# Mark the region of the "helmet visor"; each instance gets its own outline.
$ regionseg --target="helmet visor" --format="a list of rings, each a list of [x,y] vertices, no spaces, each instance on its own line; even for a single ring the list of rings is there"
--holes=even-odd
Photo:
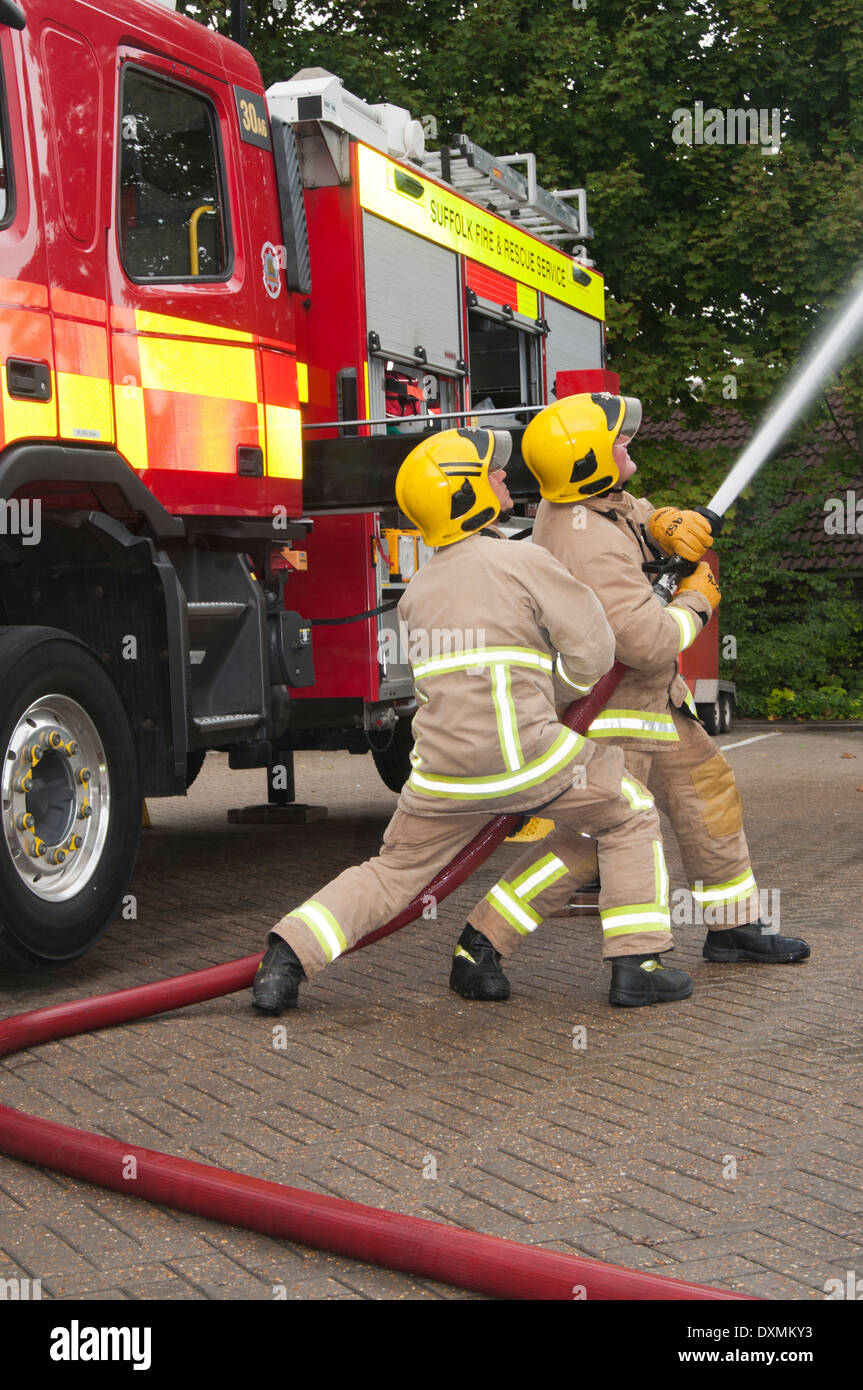
[[[509,461],[511,455],[512,445],[511,435],[508,431],[494,430],[490,432],[495,442],[489,466],[489,471],[496,471],[505,467]]]
[[[622,397],[624,405],[624,414],[616,437],[617,441],[625,440],[629,441],[634,437],[640,426],[642,419],[642,407],[639,398]]]

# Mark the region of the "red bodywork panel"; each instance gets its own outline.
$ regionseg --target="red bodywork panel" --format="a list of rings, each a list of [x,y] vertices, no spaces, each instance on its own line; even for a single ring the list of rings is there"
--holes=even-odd
[[[357,194],[356,169],[356,145],[351,146],[352,184],[306,189],[304,196],[309,236],[312,294],[308,300],[294,295],[299,360],[308,364],[308,402],[303,411],[304,423],[331,421],[339,417],[337,379],[339,371],[355,370],[357,374],[357,419],[367,415],[363,366],[367,357],[361,211]],[[334,437],[336,430],[313,431],[314,439]]]
[[[265,516],[280,504],[293,516],[302,512],[293,315],[283,278],[276,298],[266,292],[261,248],[283,241],[272,151],[242,140],[234,84],[265,99],[258,69],[248,51],[166,8],[130,0],[122,6],[28,0],[25,31],[0,30],[9,123],[9,164],[15,206],[10,225],[0,230],[0,360],[22,356],[52,369],[51,402],[3,402],[4,440],[58,437],[116,446],[165,506],[177,513]],[[123,76],[131,64],[213,103],[221,158],[221,189],[232,246],[230,273],[222,282],[133,282],[123,269],[118,242],[119,105]],[[237,448],[267,448],[269,474],[263,478],[238,474]]]
[[[307,541],[302,542],[308,556],[308,569],[292,574],[286,586],[286,606],[307,618],[348,616],[377,607],[373,514],[345,514],[318,518]],[[292,691],[292,699],[355,697],[373,701],[378,699],[377,617],[349,624],[313,628],[315,686]]]

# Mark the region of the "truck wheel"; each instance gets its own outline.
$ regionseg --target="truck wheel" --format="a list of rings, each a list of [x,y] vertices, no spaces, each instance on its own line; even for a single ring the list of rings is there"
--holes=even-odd
[[[697,703],[697,709],[698,715],[706,730],[712,736],[716,736],[720,731],[720,705],[718,700],[707,703]]]
[[[116,913],[134,870],[141,822],[141,804],[135,746],[125,708],[109,676],[93,653],[72,635],[47,627],[0,628],[0,795],[0,969],[32,969],[79,958],[99,939]]]
[[[410,755],[414,743],[410,719],[398,719],[391,742],[385,749],[378,749],[372,746],[372,755],[378,772],[385,785],[393,792],[400,792],[411,771]]]
[[[727,693],[721,693],[719,697],[719,732],[723,734],[730,732],[732,726],[734,705],[732,696]]]

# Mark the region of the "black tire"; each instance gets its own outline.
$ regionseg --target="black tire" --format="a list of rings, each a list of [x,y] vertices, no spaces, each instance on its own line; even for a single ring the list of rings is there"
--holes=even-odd
[[[0,901],[0,969],[36,969],[79,958],[100,938],[117,912],[134,870],[140,833],[141,805],[136,751],[127,713],[114,685],[96,656],[72,635],[47,627],[0,627]]]
[[[733,720],[734,704],[733,698],[731,694],[726,692],[721,692],[719,698],[719,708],[720,712],[719,725],[720,733],[725,734],[730,732]]]
[[[378,749],[372,746],[372,755],[378,772],[385,785],[393,792],[400,792],[411,771],[410,755],[414,742],[412,732],[411,719],[398,719],[390,744],[385,749]]]
[[[712,736],[716,736],[720,731],[720,716],[719,699],[709,703],[697,703],[697,709],[698,715],[706,730]]]

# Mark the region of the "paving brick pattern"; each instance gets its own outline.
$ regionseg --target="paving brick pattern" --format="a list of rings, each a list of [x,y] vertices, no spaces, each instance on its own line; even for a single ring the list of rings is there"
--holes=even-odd
[[[302,993],[301,1008],[276,1024],[253,1013],[244,993],[148,1021],[35,1049],[2,1063],[3,1100],[56,1120],[282,1182],[515,1239],[769,1298],[823,1299],[825,1280],[862,1270],[863,1122],[860,932],[863,740],[858,732],[784,733],[730,751],[747,807],[747,828],[760,887],[781,892],[782,931],[810,939],[814,958],[798,967],[718,966],[701,960],[702,927],[679,926],[675,959],[696,981],[691,1000],[653,1009],[611,1010],[596,917],[548,922],[509,968],[514,996],[508,1005],[469,1005],[447,989],[450,950],[472,902],[519,852],[507,845],[440,909],[440,919],[420,921],[379,946],[338,962]],[[188,799],[152,802],[135,881],[137,921],[118,921],[86,959],[60,972],[0,979],[2,1014],[176,975],[258,950],[272,921],[340,869],[374,852],[395,799],[379,782],[370,760],[339,753],[298,757],[298,797],[330,805],[328,821],[301,827],[229,827],[226,808],[262,800],[262,773],[228,773],[226,758],[212,754]],[[472,1295],[171,1211],[0,1157],[0,1278],[41,1278],[43,1296],[58,1299],[435,1299]],[[672,883],[683,883],[675,851],[669,849]],[[741,727],[721,742],[734,743],[759,731]]]

